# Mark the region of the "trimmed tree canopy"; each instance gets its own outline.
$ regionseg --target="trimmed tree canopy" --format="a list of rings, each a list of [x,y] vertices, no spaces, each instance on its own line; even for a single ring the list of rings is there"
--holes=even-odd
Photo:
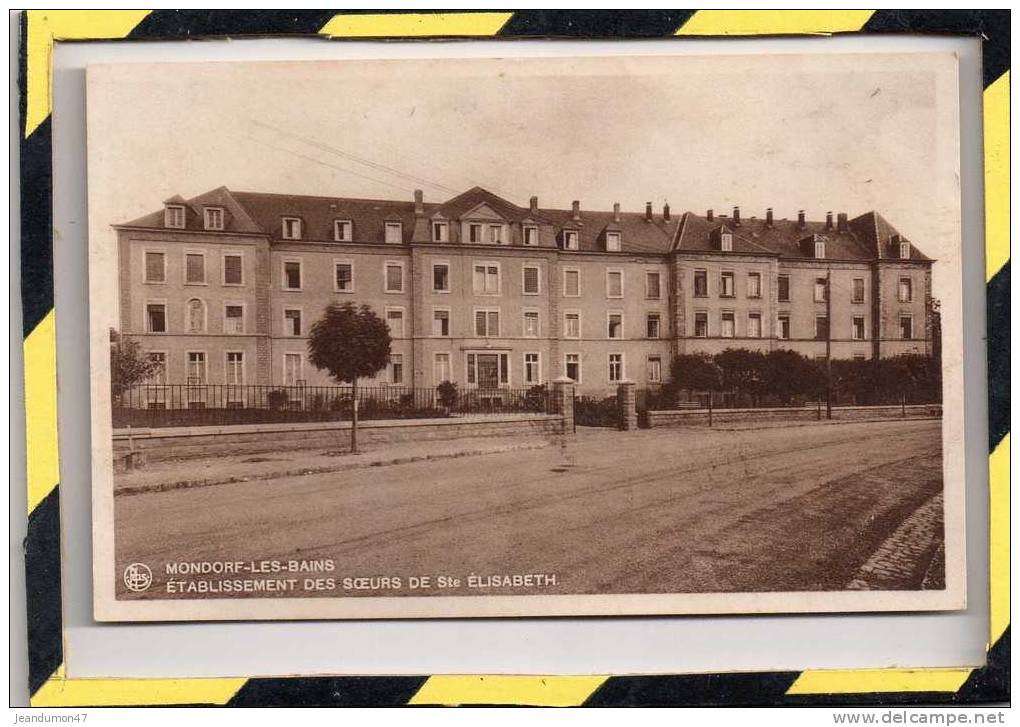
[[[389,360],[391,340],[387,324],[367,304],[357,308],[353,303],[328,305],[321,318],[311,327],[308,348],[310,361],[316,368],[327,371],[339,383],[352,383],[358,378],[372,376],[385,367]]]

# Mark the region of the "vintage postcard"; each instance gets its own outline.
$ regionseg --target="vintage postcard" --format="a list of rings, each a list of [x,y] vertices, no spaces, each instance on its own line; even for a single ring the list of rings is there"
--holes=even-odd
[[[87,73],[95,616],[102,621],[430,617],[944,610],[965,607],[958,71],[952,54],[635,55],[92,66]]]

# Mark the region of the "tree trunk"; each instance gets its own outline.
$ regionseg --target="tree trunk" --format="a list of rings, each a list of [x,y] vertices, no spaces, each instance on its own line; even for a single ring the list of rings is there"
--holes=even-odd
[[[350,450],[352,454],[358,453],[357,442],[358,414],[357,378],[357,377],[352,380],[352,396],[353,400],[352,405],[351,445]]]

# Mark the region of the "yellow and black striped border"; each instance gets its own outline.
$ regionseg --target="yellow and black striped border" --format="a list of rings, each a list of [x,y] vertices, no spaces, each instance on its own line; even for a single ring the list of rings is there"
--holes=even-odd
[[[42,707],[123,705],[336,706],[467,704],[586,706],[976,703],[1009,700],[1009,593],[1009,286],[1009,11],[790,10],[425,12],[243,11],[156,11],[26,11],[20,16],[20,104],[22,135],[20,154],[21,278],[24,331],[28,504],[28,532],[25,544],[31,704]],[[867,32],[951,34],[983,37],[984,71],[984,144],[988,353],[989,363],[991,628],[986,663],[982,668],[932,669],[828,670],[643,676],[437,676],[166,679],[71,679],[64,677],[61,624],[59,490],[56,360],[53,301],[51,97],[51,54],[56,40],[174,40],[199,36],[314,35],[330,37],[406,39],[492,37],[642,38],[680,36],[818,35]]]

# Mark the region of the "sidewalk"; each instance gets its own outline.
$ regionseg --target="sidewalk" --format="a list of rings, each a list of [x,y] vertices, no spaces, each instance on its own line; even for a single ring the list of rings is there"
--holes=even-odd
[[[537,449],[553,446],[557,440],[551,436],[527,436],[501,440],[490,437],[368,445],[357,455],[342,452],[329,454],[321,450],[299,450],[154,462],[139,470],[116,475],[114,479],[114,495],[125,495],[251,481],[268,480],[294,476],[317,474],[422,461]]]

